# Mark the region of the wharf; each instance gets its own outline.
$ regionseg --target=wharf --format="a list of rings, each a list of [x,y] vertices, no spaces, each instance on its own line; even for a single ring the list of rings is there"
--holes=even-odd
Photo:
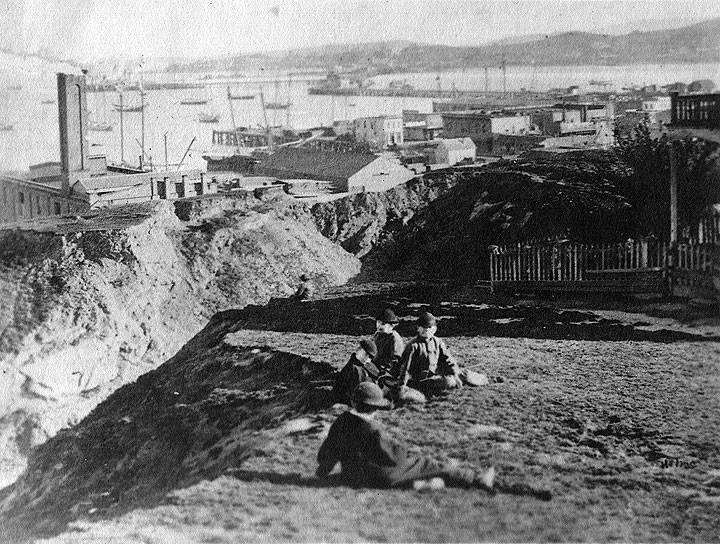
[[[145,82],[142,87],[144,91],[157,90],[176,90],[202,88],[206,85],[201,83],[183,82]],[[117,91],[119,86],[124,91],[139,91],[140,87],[137,83],[129,84],[124,84],[120,82],[103,82],[99,83],[87,84],[86,88],[88,92],[94,92]]]
[[[466,90],[447,90],[403,88],[334,88],[312,87],[307,90],[309,95],[360,96],[432,98],[441,99],[476,99],[496,102],[530,100],[551,100],[557,96],[549,92],[535,91],[515,91],[511,92]]]

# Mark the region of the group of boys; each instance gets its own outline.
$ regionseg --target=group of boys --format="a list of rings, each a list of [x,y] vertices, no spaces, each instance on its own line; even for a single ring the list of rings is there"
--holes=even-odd
[[[327,477],[337,463],[341,463],[341,476],[349,485],[365,487],[407,487],[436,489],[446,486],[477,488],[493,493],[495,471],[493,467],[480,473],[429,457],[412,455],[404,445],[390,437],[372,418],[376,411],[389,408],[393,402],[425,402],[425,395],[461,387],[465,383],[479,385],[470,371],[461,371],[442,340],[436,337],[437,319],[427,311],[417,318],[417,336],[406,345],[395,329],[399,321],[392,309],[385,309],[376,319],[376,332],[372,338],[361,339],[359,346],[338,376],[333,390],[337,400],[350,405],[353,409],[342,414],[333,424],[318,454],[317,477]]]
[[[371,382],[377,384],[389,400],[402,403],[424,402],[427,396],[447,390],[461,388],[464,384],[479,385],[480,375],[467,370],[461,370],[442,339],[435,336],[437,329],[437,320],[430,312],[424,312],[416,319],[417,335],[406,345],[395,329],[400,320],[389,307],[376,317],[376,331],[372,338],[364,338],[336,379],[334,390],[337,400],[349,405],[355,388],[362,382]]]

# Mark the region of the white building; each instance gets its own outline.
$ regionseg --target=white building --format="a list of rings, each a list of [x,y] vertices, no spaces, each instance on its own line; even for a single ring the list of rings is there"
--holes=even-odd
[[[491,129],[491,133],[495,134],[512,135],[520,135],[529,133],[531,128],[531,120],[529,115],[502,115],[494,114],[490,117]]]
[[[365,141],[382,149],[395,145],[399,145],[404,142],[403,133],[403,119],[399,116],[379,116],[377,117],[364,117],[358,118],[353,121],[353,129],[356,140]]]
[[[453,165],[461,162],[466,159],[474,160],[476,157],[476,146],[471,138],[465,137],[466,138],[446,139],[440,139],[435,149],[435,162],[439,164],[446,164]]]
[[[642,111],[647,112],[662,111],[666,111],[671,109],[671,100],[670,96],[661,96],[663,97],[658,97],[652,100],[647,100],[642,102]]]

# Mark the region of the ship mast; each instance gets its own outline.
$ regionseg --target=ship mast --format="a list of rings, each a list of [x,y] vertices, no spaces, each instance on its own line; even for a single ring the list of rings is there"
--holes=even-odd
[[[235,141],[236,149],[239,153],[240,149],[239,137],[237,132],[237,128],[235,120],[234,111],[230,86],[227,86],[227,94],[229,105],[233,130],[234,137]]]
[[[270,151],[272,151],[273,145],[271,128],[268,122],[267,112],[266,111],[262,86],[260,88],[260,97],[262,109],[265,125],[267,141],[267,146]]]
[[[145,160],[145,102],[144,100],[145,96],[142,79],[142,71],[141,73],[139,83],[139,87],[141,106],[140,104],[141,110],[141,161],[140,168],[143,169]]]
[[[120,163],[124,165],[124,129],[123,116],[124,112],[123,95],[122,89],[123,88],[119,87],[119,104],[120,126],[120,151],[121,159]]]

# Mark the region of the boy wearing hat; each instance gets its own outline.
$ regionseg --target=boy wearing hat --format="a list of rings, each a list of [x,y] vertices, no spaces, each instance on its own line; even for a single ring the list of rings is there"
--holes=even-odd
[[[351,404],[353,391],[362,383],[367,382],[377,383],[380,373],[377,367],[373,364],[373,360],[377,355],[377,348],[373,340],[365,338],[361,340],[358,348],[351,356],[349,360],[337,376],[333,389],[333,395],[337,401],[349,405]]]
[[[430,312],[424,312],[419,317],[416,323],[417,327],[417,336],[409,342],[403,353],[400,364],[399,379],[401,384],[418,390],[426,394],[462,387],[461,372],[457,364],[443,341],[435,336],[437,329],[437,320]]]
[[[376,332],[372,338],[377,346],[378,354],[374,361],[375,364],[381,372],[381,376],[386,376],[395,378],[397,376],[398,366],[404,350],[405,344],[402,338],[395,330],[399,320],[391,308],[387,308],[376,316]]]
[[[352,410],[344,413],[334,422],[318,453],[318,468],[315,474],[321,478],[328,476],[338,461],[341,465],[341,477],[347,484],[358,487],[420,487],[430,479],[432,488],[444,485],[459,487],[475,487],[491,492],[493,488],[495,471],[493,467],[478,476],[473,471],[443,464],[430,457],[411,456],[404,445],[392,439],[372,417],[378,409],[387,409],[390,404],[377,384],[363,381],[354,391],[352,399]],[[442,480],[438,486],[438,478]]]

